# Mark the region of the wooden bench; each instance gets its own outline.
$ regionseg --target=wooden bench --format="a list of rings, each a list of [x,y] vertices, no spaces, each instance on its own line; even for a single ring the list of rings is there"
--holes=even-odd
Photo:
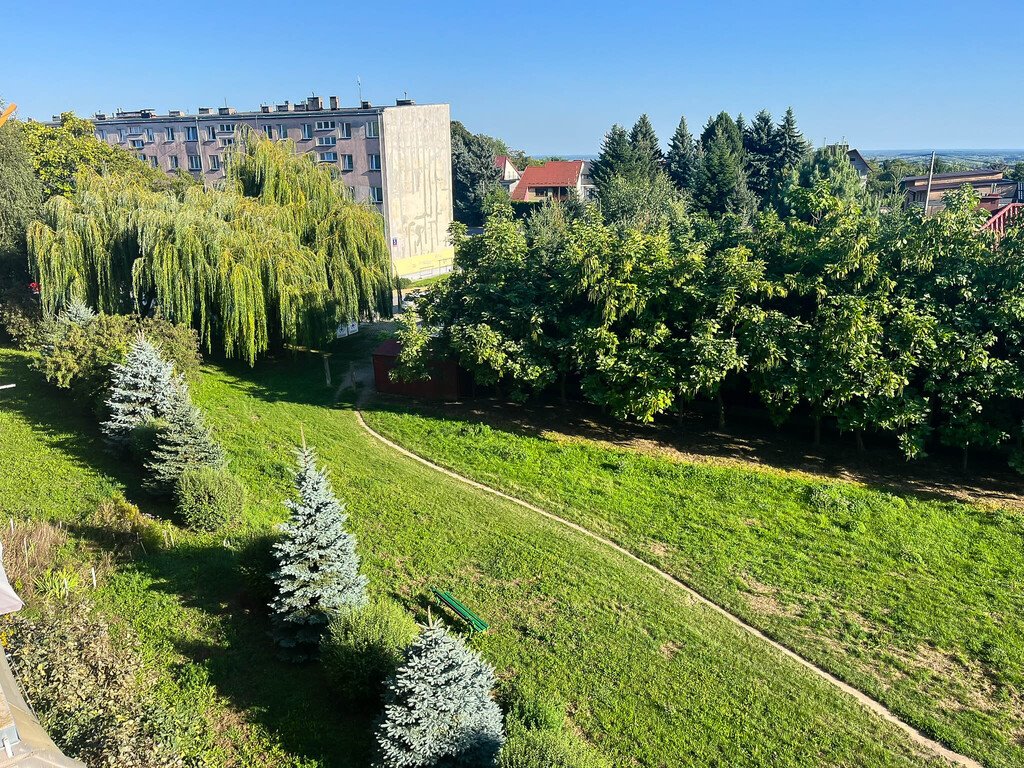
[[[488,623],[474,613],[449,592],[440,590],[436,588],[432,588],[433,593],[439,602],[449,608],[470,625],[471,633],[476,632],[485,632],[489,627]]]

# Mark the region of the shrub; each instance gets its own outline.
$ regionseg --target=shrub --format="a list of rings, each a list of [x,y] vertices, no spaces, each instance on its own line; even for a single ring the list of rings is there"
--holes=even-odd
[[[225,470],[204,466],[186,469],[179,477],[175,492],[178,510],[187,526],[194,530],[212,531],[236,520],[241,516],[245,498],[244,489],[239,481]]]
[[[100,503],[91,518],[95,528],[94,535],[99,543],[116,558],[133,558],[139,549],[154,551],[161,546],[163,537],[160,527],[155,520],[141,513],[137,506],[127,501],[123,496],[117,495]]]
[[[158,444],[160,433],[168,426],[165,420],[153,418],[137,425],[131,431],[128,438],[129,452],[141,464],[145,464],[151,457]]]
[[[610,768],[611,764],[579,737],[568,731],[538,730],[521,728],[511,732],[500,753],[498,763],[498,768]]]
[[[563,731],[566,717],[566,705],[558,698],[539,690],[536,686],[518,678],[513,682],[506,684],[500,697],[509,724],[529,729]]]
[[[37,342],[41,323],[41,314],[38,301],[24,286],[0,287],[0,328],[8,338],[23,348],[28,349]]]
[[[46,323],[46,338],[36,344],[39,355],[35,365],[52,384],[71,391],[75,398],[92,406],[98,413],[102,413],[112,368],[122,362],[141,330],[167,360],[173,363],[175,371],[188,377],[197,372],[199,363],[198,338],[194,330],[184,325],[175,325],[163,319],[132,316],[99,314],[85,325],[59,323],[52,320]]]
[[[337,694],[347,701],[378,701],[383,691],[384,680],[394,673],[403,660],[404,651],[417,635],[417,627],[413,618],[400,604],[388,599],[380,599],[360,608],[350,607],[342,610],[330,623],[327,634],[321,644],[321,657],[327,679]]]

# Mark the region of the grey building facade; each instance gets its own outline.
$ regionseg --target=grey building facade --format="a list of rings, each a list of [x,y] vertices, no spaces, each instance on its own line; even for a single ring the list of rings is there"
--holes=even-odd
[[[194,115],[174,110],[162,115],[151,109],[94,114],[93,121],[98,139],[122,147],[150,165],[171,174],[182,170],[209,184],[223,179],[225,158],[232,150],[238,129],[244,125],[273,140],[291,139],[297,151],[312,155],[317,162],[333,167],[356,201],[375,205],[384,217],[389,245],[397,272],[403,277],[442,271],[452,263],[447,231],[453,219],[452,200],[450,113],[448,104],[417,105],[409,99],[398,100],[394,106],[374,106],[364,101],[357,107],[342,107],[337,97],[329,97],[326,105],[321,97],[313,96],[300,103],[262,105],[258,111],[240,112],[231,107],[201,108]]]

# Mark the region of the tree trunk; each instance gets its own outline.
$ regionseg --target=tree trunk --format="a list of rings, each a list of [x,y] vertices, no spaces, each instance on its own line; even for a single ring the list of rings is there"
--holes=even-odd
[[[567,404],[567,375],[564,371],[560,375],[560,379],[559,383],[560,389],[560,401],[563,405]]]
[[[725,406],[723,398],[720,391],[716,393],[716,399],[718,407],[718,428],[720,431],[725,429],[726,424],[725,419]]]
[[[814,445],[820,446],[821,442],[821,418],[820,414],[815,414],[814,419]]]
[[[962,471],[965,472],[968,470],[968,445],[964,445],[962,453]]]
[[[855,431],[855,436],[857,452],[861,454],[865,453],[865,448],[863,438],[863,432],[861,428],[857,428]]]

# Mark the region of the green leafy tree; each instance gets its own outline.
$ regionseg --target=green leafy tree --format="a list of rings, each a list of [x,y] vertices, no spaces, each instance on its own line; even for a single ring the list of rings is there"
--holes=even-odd
[[[294,481],[299,500],[285,502],[291,513],[289,521],[281,526],[283,536],[272,548],[278,568],[272,575],[277,594],[270,603],[275,639],[284,658],[299,661],[316,656],[321,638],[332,616],[344,607],[365,605],[367,580],[360,572],[355,537],[345,529],[345,507],[337,500],[325,471],[317,468],[315,453],[304,445],[298,452],[299,470]]]
[[[158,431],[157,443],[147,464],[148,473],[147,486],[153,490],[166,493],[172,493],[183,473],[190,468],[203,467],[222,469],[226,464],[223,448],[214,440],[211,429],[206,425],[202,413],[192,401],[188,387],[183,377],[179,376],[172,383],[165,412],[156,414],[164,423]]]
[[[458,120],[451,123],[452,139],[453,202],[456,220],[472,226],[482,223],[485,200],[489,192],[500,188],[501,172],[494,162],[495,157],[509,152],[504,143],[482,134],[471,134]]]
[[[189,188],[181,200],[169,191],[154,191],[132,176],[81,174],[73,197],[54,197],[45,204],[42,220],[34,222],[28,231],[29,253],[44,312],[51,316],[72,297],[80,297],[102,312],[151,314],[158,308],[169,320],[194,326],[208,351],[217,346],[227,357],[239,357],[251,363],[268,349],[289,344],[319,346],[332,339],[339,323],[391,315],[392,266],[379,213],[349,200],[343,184],[307,155],[296,155],[289,142],[275,142],[244,129],[238,138],[222,189]]]
[[[693,137],[690,133],[684,116],[680,118],[679,124],[669,143],[669,148],[666,159],[666,170],[670,178],[679,189],[687,190],[692,188],[697,171],[698,161],[697,148]]]
[[[38,215],[41,200],[42,190],[33,168],[32,157],[25,144],[25,131],[22,123],[11,120],[0,128],[0,281],[18,280],[26,283],[27,267],[26,230],[30,221]],[[5,106],[0,101],[0,112]]]
[[[71,112],[61,113],[59,125],[52,126],[36,122],[24,123],[25,143],[32,157],[33,166],[46,198],[56,195],[69,196],[76,188],[76,179],[82,171],[89,171],[105,175],[130,175],[144,185],[161,188],[166,185],[166,178],[159,172],[121,148],[99,140],[90,121],[77,117]]]
[[[501,710],[492,697],[495,680],[493,669],[480,655],[471,650],[458,638],[448,633],[438,621],[423,626],[419,636],[406,651],[404,662],[387,684],[384,711],[376,735],[382,765],[388,768],[420,768],[424,766],[461,766],[476,768],[495,765],[505,737]]]
[[[803,161],[796,172],[795,181],[800,187],[809,188],[823,184],[830,194],[846,201],[867,203],[866,191],[857,172],[850,161],[845,145],[829,145],[815,150],[812,155]]]

